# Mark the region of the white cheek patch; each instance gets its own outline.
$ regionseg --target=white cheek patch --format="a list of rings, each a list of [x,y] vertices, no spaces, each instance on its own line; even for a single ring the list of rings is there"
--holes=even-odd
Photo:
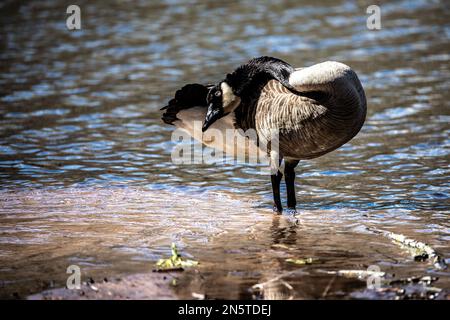
[[[241,101],[239,97],[234,94],[231,88],[226,82],[222,82],[221,84],[222,96],[222,103],[224,110],[225,113],[229,113],[234,111],[239,105]]]

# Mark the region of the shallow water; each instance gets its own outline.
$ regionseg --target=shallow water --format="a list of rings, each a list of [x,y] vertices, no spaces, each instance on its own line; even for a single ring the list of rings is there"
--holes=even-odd
[[[372,264],[397,277],[431,275],[441,277],[433,286],[450,289],[449,272],[436,270],[430,263],[414,261],[406,250],[366,228],[373,227],[400,233],[433,246],[445,259],[450,257],[449,191],[450,115],[450,66],[449,62],[450,8],[445,1],[413,0],[382,4],[382,30],[372,32],[366,28],[366,7],[372,3],[348,1],[276,1],[254,4],[249,1],[220,3],[164,1],[123,1],[106,4],[81,1],[82,31],[68,31],[65,26],[65,3],[54,1],[7,4],[1,9],[0,100],[0,297],[20,296],[65,284],[67,265],[79,264],[84,278],[150,271],[158,258],[169,255],[171,242],[177,243],[183,253],[200,261],[199,274],[186,272],[176,290],[180,297],[190,297],[191,291],[204,292],[211,298],[261,298],[249,290],[252,285],[294,270],[286,279],[293,291],[281,285],[262,297],[289,298],[367,298],[386,297],[367,289],[364,281],[342,278],[324,272],[345,269],[365,269]],[[259,55],[277,56],[300,68],[330,59],[348,64],[358,73],[368,99],[368,118],[360,134],[339,150],[315,160],[302,162],[297,168],[297,193],[299,211],[297,217],[272,215],[270,179],[255,167],[243,164],[198,165],[174,165],[169,154],[175,144],[170,141],[172,127],[162,124],[159,110],[178,88],[188,82],[213,83],[242,62]],[[317,263],[300,267],[287,263],[284,259],[314,257]]]

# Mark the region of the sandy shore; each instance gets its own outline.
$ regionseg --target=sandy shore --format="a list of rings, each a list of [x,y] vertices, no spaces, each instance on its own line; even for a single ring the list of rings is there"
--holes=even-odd
[[[160,299],[178,299],[171,288],[174,275],[167,273],[156,273],[138,274],[119,278],[109,279],[105,279],[100,282],[92,281],[82,283],[80,289],[73,289],[61,288],[48,290],[41,293],[34,294],[27,297],[30,300],[82,300],[97,299],[104,300],[149,299],[153,300]]]

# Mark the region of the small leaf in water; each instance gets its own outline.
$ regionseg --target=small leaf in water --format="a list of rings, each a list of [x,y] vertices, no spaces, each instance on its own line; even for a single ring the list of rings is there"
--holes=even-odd
[[[312,258],[308,258],[304,259],[287,259],[284,261],[291,263],[299,265],[303,265],[310,264],[314,261],[313,260]]]
[[[173,242],[171,246],[171,251],[172,255],[170,258],[166,259],[159,259],[157,263],[155,264],[161,269],[171,269],[175,268],[192,267],[198,265],[198,262],[194,260],[188,260],[190,259],[183,260],[181,256],[178,252],[176,245]]]

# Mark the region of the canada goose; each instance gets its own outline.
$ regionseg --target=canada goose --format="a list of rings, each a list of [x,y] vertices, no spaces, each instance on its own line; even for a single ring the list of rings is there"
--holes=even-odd
[[[192,132],[191,123],[196,120],[203,120],[202,132],[207,131],[209,127],[248,129],[256,130],[258,137],[269,140],[269,132],[276,129],[279,133],[279,151],[270,151],[274,159],[285,159],[284,171],[287,194],[287,207],[295,212],[296,200],[294,185],[295,173],[294,169],[300,160],[315,158],[335,150],[350,140],[360,131],[366,116],[366,100],[363,88],[356,74],[350,67],[338,62],[328,61],[304,68],[295,69],[284,61],[269,57],[259,57],[251,60],[227,75],[225,79],[214,85],[188,84],[176,92],[174,99],[170,100],[162,117],[165,123],[172,124]],[[281,214],[280,185],[282,175],[277,162],[276,169],[271,175],[271,179],[274,202],[274,209]],[[202,141],[202,135],[193,137]]]

